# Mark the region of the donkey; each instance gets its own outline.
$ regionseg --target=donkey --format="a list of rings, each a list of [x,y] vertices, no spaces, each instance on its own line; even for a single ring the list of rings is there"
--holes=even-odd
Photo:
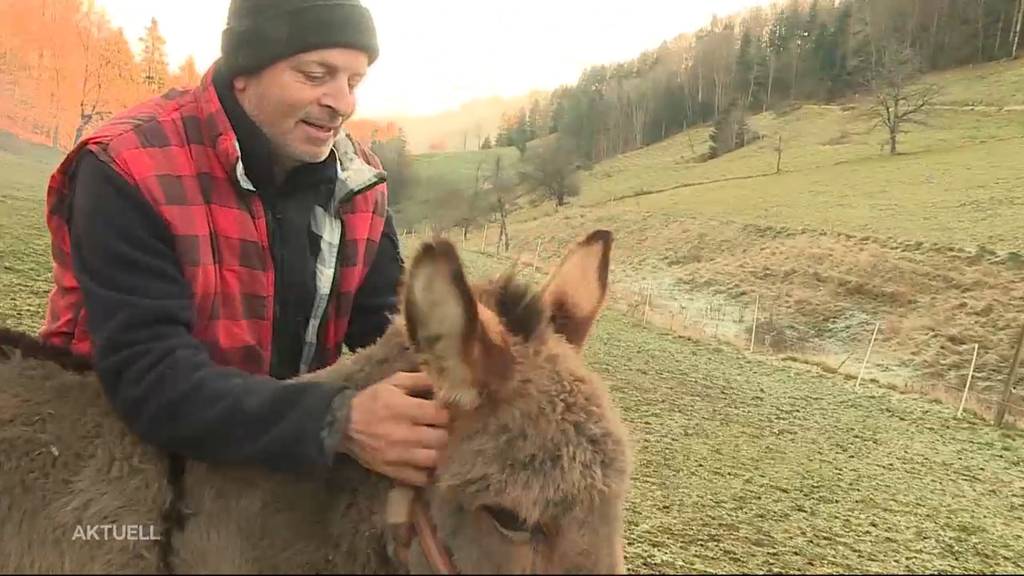
[[[0,333],[0,343],[18,343],[9,357],[0,361],[0,572],[46,573],[223,573],[458,573],[624,573],[623,515],[631,471],[630,438],[606,388],[582,360],[582,348],[606,300],[612,234],[599,229],[572,246],[539,291],[530,288],[510,270],[487,282],[469,285],[454,245],[440,238],[421,246],[402,280],[401,308],[378,343],[327,368],[295,378],[363,388],[397,371],[426,371],[436,384],[435,399],[451,410],[449,444],[430,485],[420,490],[400,485],[344,456],[323,473],[287,474],[239,466],[212,465],[165,454],[132,435],[108,405],[97,378],[83,362],[18,334]]]

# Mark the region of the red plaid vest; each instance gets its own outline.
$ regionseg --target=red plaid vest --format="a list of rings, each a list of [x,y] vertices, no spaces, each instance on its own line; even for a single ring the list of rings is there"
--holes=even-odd
[[[173,91],[121,113],[77,144],[51,176],[48,187],[46,221],[51,234],[54,286],[48,298],[47,316],[39,336],[47,343],[67,348],[77,355],[91,358],[93,347],[86,325],[82,294],[72,271],[66,210],[71,184],[69,176],[78,153],[87,147],[117,171],[155,207],[173,234],[180,263],[195,296],[193,335],[204,344],[215,362],[259,374],[269,373],[274,301],[274,270],[262,204],[242,170],[236,137],[214,89],[211,69],[193,91]],[[334,273],[322,274],[313,318],[307,332],[302,371],[313,370],[334,362],[341,355],[354,295],[363,281],[377,249],[386,216],[387,189],[378,159],[351,139],[341,139],[336,146],[339,174],[335,197],[336,209],[327,214],[318,213],[317,232],[324,238],[318,268]],[[314,359],[312,352],[316,343],[321,341],[327,357]],[[359,187],[349,188],[354,179]]]

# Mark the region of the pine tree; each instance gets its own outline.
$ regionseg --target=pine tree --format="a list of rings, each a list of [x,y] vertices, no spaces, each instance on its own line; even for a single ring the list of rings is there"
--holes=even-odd
[[[532,139],[530,135],[527,120],[528,116],[525,108],[521,107],[516,115],[513,127],[510,135],[511,145],[515,147],[519,150],[521,157],[525,154],[527,143]]]
[[[746,117],[745,111],[738,98],[734,97],[715,121],[709,135],[710,145],[709,158],[713,159],[724,155],[730,152],[744,147],[750,139],[751,133]]]
[[[140,39],[142,43],[141,67],[142,75],[142,82],[151,92],[156,93],[164,90],[168,83],[168,68],[165,50],[166,41],[160,32],[157,19],[153,17],[144,34]]]
[[[545,125],[544,127],[542,106],[539,99],[533,98],[526,120],[526,132],[528,140],[532,140],[547,134]]]

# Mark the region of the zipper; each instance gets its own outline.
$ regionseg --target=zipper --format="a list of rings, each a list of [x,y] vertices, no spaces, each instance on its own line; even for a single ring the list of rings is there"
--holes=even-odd
[[[345,243],[346,233],[345,221],[343,217],[337,214],[338,207],[360,195],[365,193],[385,182],[387,178],[381,177],[376,177],[367,185],[349,192],[335,205],[335,211],[341,228],[339,238],[335,249],[334,262],[332,273],[332,281],[328,293],[328,301],[323,310],[318,321],[317,338],[317,351],[314,352],[312,364],[318,363],[324,356],[325,351],[324,332],[326,324],[325,320],[330,309],[330,301],[337,288],[338,278],[338,261],[341,255],[341,250]],[[337,344],[343,348],[345,343],[342,341]],[[345,326],[347,334],[349,326]]]

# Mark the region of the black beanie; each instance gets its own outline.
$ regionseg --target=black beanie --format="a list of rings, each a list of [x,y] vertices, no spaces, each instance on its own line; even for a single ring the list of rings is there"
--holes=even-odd
[[[371,65],[379,55],[374,23],[368,10],[357,0],[230,0],[227,25],[222,35],[221,64],[230,77],[256,72],[278,61],[300,53],[324,48],[339,47],[356,49],[367,53]]]

